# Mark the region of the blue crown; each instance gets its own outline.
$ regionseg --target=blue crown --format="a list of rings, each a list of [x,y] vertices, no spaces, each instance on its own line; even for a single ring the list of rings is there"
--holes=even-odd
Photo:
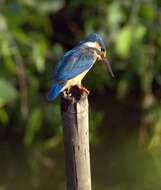
[[[98,42],[101,47],[105,49],[105,47],[104,43],[102,39],[99,35],[95,33],[92,33],[88,35],[83,39],[85,40],[83,40],[79,43],[92,42]]]

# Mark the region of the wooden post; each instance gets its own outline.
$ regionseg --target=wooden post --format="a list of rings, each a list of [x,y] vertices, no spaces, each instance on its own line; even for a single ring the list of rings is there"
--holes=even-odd
[[[85,92],[81,93],[77,88],[78,87],[72,87],[69,93],[69,91],[62,94],[61,95],[61,113],[63,129],[64,144],[66,164],[67,187],[67,190],[91,190],[91,183],[90,164],[89,143],[89,139],[88,116],[88,102],[87,95]]]

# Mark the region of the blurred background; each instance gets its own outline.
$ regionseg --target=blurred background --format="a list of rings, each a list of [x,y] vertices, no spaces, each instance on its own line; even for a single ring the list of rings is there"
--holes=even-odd
[[[101,62],[97,62],[83,81],[85,86],[91,91],[89,96],[90,122],[91,165],[93,190],[105,189],[112,190],[161,190],[161,184],[161,67],[161,0],[155,0],[96,0],[77,1],[71,0],[0,0],[0,7],[0,172],[0,190],[49,190],[54,189],[58,190],[65,189],[65,175],[63,141],[59,107],[60,102],[59,98],[49,103],[46,98],[52,83],[49,79],[56,64],[63,54],[79,43],[87,34],[94,32],[102,36],[107,48],[107,56],[111,63],[115,78],[111,78],[107,70]]]

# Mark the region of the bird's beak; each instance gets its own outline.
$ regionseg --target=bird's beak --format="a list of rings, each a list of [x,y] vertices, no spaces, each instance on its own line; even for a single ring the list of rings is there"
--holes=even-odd
[[[108,70],[112,77],[114,77],[114,75],[111,68],[110,64],[107,58],[105,58],[103,54],[101,55],[102,61]]]

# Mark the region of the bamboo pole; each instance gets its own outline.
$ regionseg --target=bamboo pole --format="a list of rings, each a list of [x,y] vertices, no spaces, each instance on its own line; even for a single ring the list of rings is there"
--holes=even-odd
[[[89,141],[88,114],[88,103],[87,94],[84,92],[81,94],[77,87],[72,87],[71,90],[66,93],[61,94],[61,113],[63,129],[64,146],[65,152],[66,168],[67,186],[67,190],[91,190],[91,185],[90,162],[89,145]]]

